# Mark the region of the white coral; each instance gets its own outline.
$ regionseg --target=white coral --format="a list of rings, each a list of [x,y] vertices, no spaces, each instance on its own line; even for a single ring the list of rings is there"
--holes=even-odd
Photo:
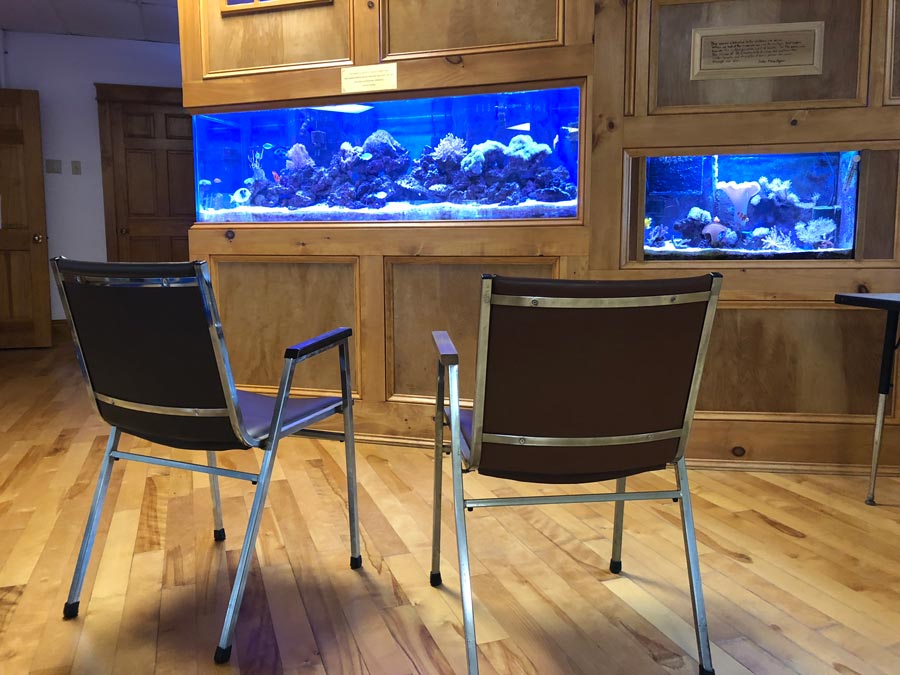
[[[802,242],[812,246],[824,241],[835,231],[837,224],[831,218],[819,218],[811,220],[809,223],[798,222],[795,226],[795,231],[798,239]]]

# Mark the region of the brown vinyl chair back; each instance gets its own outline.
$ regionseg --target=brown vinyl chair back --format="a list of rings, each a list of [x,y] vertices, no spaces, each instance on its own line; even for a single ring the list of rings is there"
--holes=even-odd
[[[683,455],[698,389],[721,280],[717,273],[692,278],[631,281],[570,281],[484,276],[469,467],[494,476],[531,482],[564,483],[606,480],[661,468]]]
[[[99,415],[109,424],[135,436],[174,447],[204,450],[243,449],[254,444],[241,429],[240,414],[206,262],[127,264],[97,263],[55,258],[53,265],[60,293],[72,330],[79,359]]]

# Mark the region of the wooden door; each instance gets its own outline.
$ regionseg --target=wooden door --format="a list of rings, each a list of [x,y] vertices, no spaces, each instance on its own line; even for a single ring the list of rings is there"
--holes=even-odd
[[[110,261],[154,262],[184,260],[188,258],[188,231],[195,219],[192,125],[190,116],[181,106],[181,89],[96,84],[100,125],[108,257]]]
[[[39,101],[38,92],[0,89],[0,348],[45,347],[51,345],[51,328],[48,254],[45,212]]]

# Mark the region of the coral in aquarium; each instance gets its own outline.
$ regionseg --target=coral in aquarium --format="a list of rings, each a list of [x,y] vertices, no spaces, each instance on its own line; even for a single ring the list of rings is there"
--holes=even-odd
[[[755,181],[748,181],[740,183],[733,181],[725,182],[720,180],[715,187],[719,190],[722,190],[730,199],[734,207],[734,222],[737,227],[741,227],[749,218],[748,213],[748,206],[752,198],[760,192],[761,186],[759,182]]]
[[[451,133],[444,136],[431,153],[431,157],[439,163],[443,165],[449,165],[454,164],[458,166],[461,161],[468,153],[468,148],[465,140]]]
[[[837,225],[831,218],[818,218],[811,220],[807,223],[800,222],[795,225],[795,232],[798,239],[802,242],[817,248],[833,248],[834,245],[830,238],[836,229]]]
[[[286,152],[285,170],[291,170],[300,169],[316,164],[310,156],[305,146],[301,143],[296,143]]]

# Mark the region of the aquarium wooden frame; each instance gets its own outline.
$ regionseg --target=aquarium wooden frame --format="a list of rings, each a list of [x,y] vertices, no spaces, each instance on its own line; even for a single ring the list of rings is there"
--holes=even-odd
[[[588,42],[582,26],[574,22],[566,23],[567,15],[565,8],[568,0],[555,0],[556,10],[556,35],[552,39],[528,42],[506,43],[468,47],[454,47],[439,49],[404,52],[390,52],[390,0],[380,0],[380,50],[381,60],[385,62],[421,58],[462,56],[481,53],[491,53],[501,51],[515,51],[546,47],[558,47],[578,43],[576,36],[583,38],[582,44]],[[570,41],[565,38],[571,34],[574,39]]]
[[[636,35],[628,55],[628,62],[635,64],[633,70],[636,80],[633,86],[635,92],[641,92],[640,97],[634,96],[635,110],[645,110],[648,115],[671,115],[695,113],[742,112],[807,109],[850,108],[866,107],[869,93],[868,77],[872,42],[871,22],[873,13],[873,3],[880,0],[857,0],[860,4],[860,16],[857,71],[856,76],[856,95],[851,98],[829,99],[795,99],[780,101],[738,104],[706,104],[658,105],[658,65],[660,32],[659,7],[664,6],[694,4],[709,4],[726,0],[636,0],[633,4],[640,5],[634,10]],[[636,104],[644,104],[643,109]]]
[[[819,143],[812,147],[808,144],[747,145],[731,146],[681,146],[646,148],[627,148],[623,150],[623,175],[620,265],[622,269],[692,269],[761,267],[768,268],[821,269],[895,268],[900,256],[900,228],[896,227],[900,219],[900,170],[895,186],[893,250],[890,258],[863,258],[865,240],[868,169],[866,161],[861,162],[858,179],[857,216],[853,256],[846,258],[805,258],[786,260],[707,258],[689,258],[682,260],[652,260],[644,258],[643,238],[639,227],[644,218],[646,175],[646,161],[648,157],[759,154],[777,154],[862,151],[900,151],[900,140],[867,142],[860,141]]]
[[[469,87],[455,87],[441,90],[383,91],[317,99],[303,99],[302,104],[293,107],[304,108],[337,103],[360,103],[476,95],[498,93],[520,93],[529,91],[574,88],[579,89],[579,135],[576,214],[572,217],[556,218],[520,218],[465,220],[332,220],[238,221],[195,221],[193,226],[216,226],[224,228],[235,226],[270,227],[333,228],[395,227],[418,228],[446,227],[451,224],[456,228],[487,227],[563,227],[576,226],[585,227],[587,216],[590,212],[591,192],[588,185],[589,175],[587,166],[591,161],[591,147],[585,140],[583,131],[589,119],[588,110],[593,94],[593,80],[589,77],[571,77],[549,80],[531,80],[512,83],[487,84]],[[247,105],[192,111],[193,115],[285,109],[284,102],[271,102],[264,106]]]
[[[346,264],[351,266],[353,274],[354,331],[352,353],[354,368],[351,372],[351,394],[354,399],[362,398],[361,383],[363,379],[362,370],[362,333],[361,328],[362,314],[360,304],[361,284],[360,255],[260,255],[249,253],[233,253],[228,255],[214,254],[202,256],[207,261],[214,293],[220,298],[219,269],[221,265],[248,263],[283,264]],[[335,389],[311,387],[299,387],[291,386],[290,394],[300,396],[332,396],[340,392],[340,388]],[[258,385],[236,382],[236,386],[242,390],[258,393],[270,394],[278,389],[276,385]]]

